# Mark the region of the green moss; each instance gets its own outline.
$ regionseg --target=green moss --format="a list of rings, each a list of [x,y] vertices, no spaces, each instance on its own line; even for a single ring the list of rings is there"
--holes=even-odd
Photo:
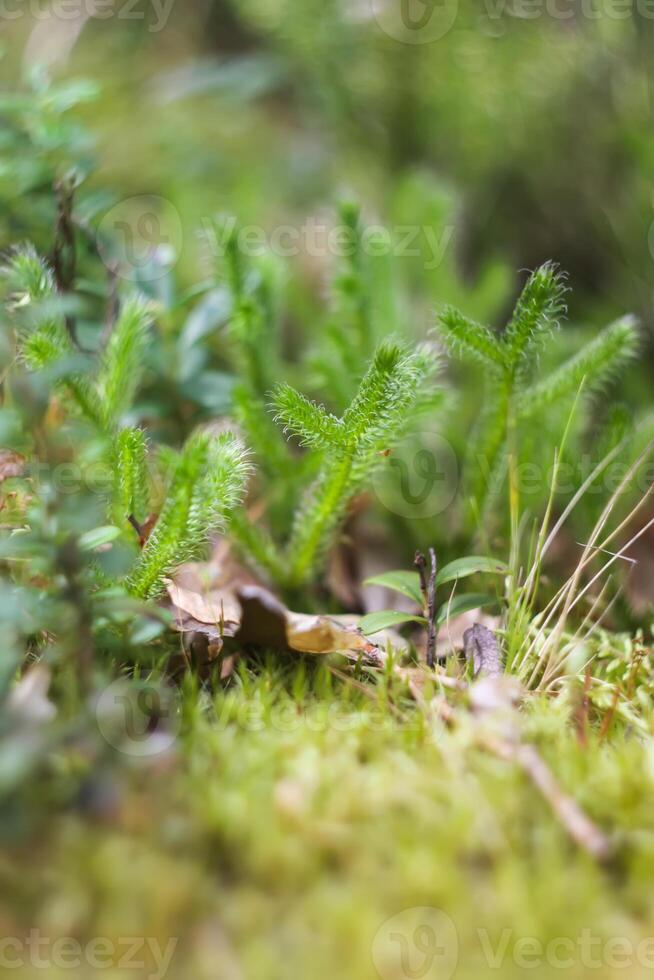
[[[184,695],[184,724],[172,756],[140,762],[115,754],[93,769],[75,805],[51,807],[49,817],[4,852],[0,873],[3,893],[15,896],[2,911],[5,936],[33,927],[86,941],[95,936],[149,936],[164,944],[172,937],[180,938],[168,977],[201,979],[225,976],[375,977],[374,959],[389,928],[409,929],[407,913],[390,926],[385,924],[408,908],[442,909],[455,925],[459,943],[458,977],[520,976],[518,940],[533,937],[544,945],[561,936],[577,943],[587,929],[601,942],[599,955],[610,955],[609,939],[625,938],[636,944],[651,933],[654,905],[650,884],[654,863],[654,795],[650,744],[619,730],[611,742],[580,745],[572,730],[568,699],[532,701],[525,715],[526,731],[553,767],[560,782],[619,845],[614,865],[602,869],[575,848],[538,794],[518,770],[472,747],[465,725],[455,735],[421,716],[398,692],[372,687],[368,695],[333,678],[326,664],[269,657],[239,672],[230,687],[211,695],[188,689]],[[484,936],[494,949],[511,929],[500,974],[484,960]],[[44,777],[31,793],[48,793]],[[554,975],[547,963],[533,975]],[[640,977],[636,966],[624,976]]]

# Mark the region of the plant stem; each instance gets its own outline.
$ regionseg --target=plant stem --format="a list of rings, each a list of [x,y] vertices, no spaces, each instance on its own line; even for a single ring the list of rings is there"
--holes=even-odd
[[[512,554],[514,561],[517,557],[517,546],[519,523],[519,490],[517,466],[518,462],[518,447],[517,424],[514,406],[513,389],[507,403],[507,421],[506,425],[509,479],[509,505]],[[513,584],[516,585],[517,568],[512,567]]]
[[[291,567],[289,578],[289,586],[301,585],[315,562],[316,553],[324,539],[326,525],[337,520],[345,491],[349,482],[354,455],[354,449],[345,454],[342,460],[337,463],[319,491],[320,497],[320,504],[309,527],[304,531],[301,523],[299,527],[299,533],[292,535],[288,548]]]
[[[414,563],[419,572],[421,589],[423,595],[424,613],[428,623],[426,658],[428,667],[433,668],[436,660],[437,635],[436,630],[436,587],[437,561],[434,548],[429,548],[430,562],[430,573],[427,577],[427,563],[424,554],[418,551],[415,556]]]

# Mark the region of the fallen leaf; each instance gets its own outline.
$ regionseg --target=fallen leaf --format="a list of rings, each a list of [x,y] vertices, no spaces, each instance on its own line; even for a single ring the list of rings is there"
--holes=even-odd
[[[330,553],[325,578],[326,585],[330,593],[344,609],[355,610],[361,608],[361,592],[358,573],[357,562],[358,555],[350,540],[342,537]]]
[[[356,628],[344,626],[334,619],[327,617],[291,612],[271,593],[262,587],[245,586],[237,593],[243,609],[242,625],[236,636],[237,641],[258,645],[279,646],[298,652],[317,655],[324,655],[332,653],[367,653],[378,650]]]
[[[286,608],[271,592],[260,586],[244,586],[237,592],[241,611],[240,626],[235,636],[240,643],[283,649],[287,648]]]
[[[177,584],[171,580],[167,580],[166,587],[168,594],[175,609],[180,610],[199,624],[211,625],[215,627],[223,623],[241,623],[241,607],[236,597],[227,590],[212,590],[205,593],[194,592]]]
[[[327,652],[344,653],[360,651],[366,653],[375,648],[358,630],[340,626],[337,621],[325,617],[288,613],[287,620],[287,637],[290,648],[301,652],[319,654]]]
[[[239,645],[251,645],[315,655],[338,653],[354,658],[362,657],[379,666],[385,661],[385,655],[380,648],[368,641],[356,625],[342,623],[336,618],[292,612],[269,590],[257,584],[238,584],[238,579],[233,588],[213,589],[203,593],[194,592],[172,581],[167,582],[167,589],[175,614],[175,628],[182,633],[201,633],[220,650],[224,639],[231,638]]]

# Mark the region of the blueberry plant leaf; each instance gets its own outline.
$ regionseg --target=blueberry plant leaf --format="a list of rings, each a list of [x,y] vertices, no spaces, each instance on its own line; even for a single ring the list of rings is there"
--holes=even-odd
[[[392,610],[386,610],[372,613],[361,618],[359,622],[359,627],[365,635],[372,635],[383,630],[401,625],[410,622],[420,623],[426,626],[427,620],[422,616],[399,612]]]

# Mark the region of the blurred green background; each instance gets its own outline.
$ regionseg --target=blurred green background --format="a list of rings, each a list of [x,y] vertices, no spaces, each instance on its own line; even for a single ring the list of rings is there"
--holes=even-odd
[[[11,83],[43,63],[55,78],[93,77],[102,92],[82,113],[96,141],[93,186],[113,189],[118,196],[155,192],[171,201],[181,215],[185,234],[180,266],[189,281],[197,281],[198,245],[195,230],[210,216],[225,209],[270,231],[281,223],[298,225],[330,204],[344,188],[360,197],[370,222],[429,224],[448,230],[445,263],[454,266],[466,285],[481,281],[495,262],[513,271],[553,258],[569,271],[574,288],[572,314],[580,323],[632,310],[651,325],[654,134],[652,127],[654,13],[645,2],[536,0],[404,1],[407,29],[398,0],[232,0],[140,0],[136,3],[58,0],[54,5],[22,0],[5,20],[4,77]],[[452,277],[418,263],[412,274],[432,286],[427,293],[439,301],[462,301]],[[297,259],[313,288],[321,281],[321,262],[301,254]],[[511,287],[490,313],[499,316],[511,303]]]

